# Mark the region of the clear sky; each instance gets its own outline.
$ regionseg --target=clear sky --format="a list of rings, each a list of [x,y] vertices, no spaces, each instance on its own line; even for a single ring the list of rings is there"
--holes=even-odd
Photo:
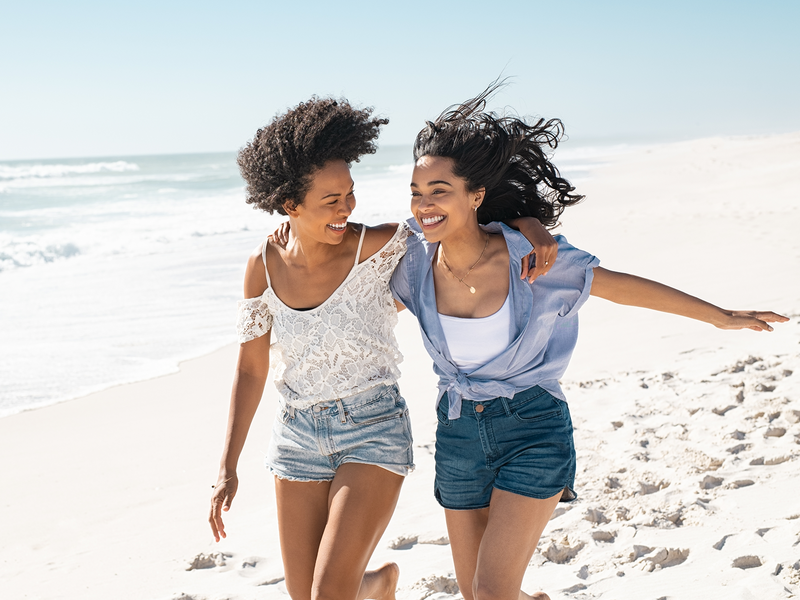
[[[602,138],[681,139],[721,134],[775,133],[800,130],[800,4],[797,0],[746,2],[738,0],[524,1],[315,1],[97,1],[0,0],[0,160],[236,150],[275,114],[315,94],[345,96],[355,104],[371,106],[391,120],[380,141],[385,144],[409,143],[426,118],[435,117],[443,108],[478,93],[501,72],[514,77],[512,84],[497,96],[495,107],[511,106],[520,113],[562,118],[573,141]]]

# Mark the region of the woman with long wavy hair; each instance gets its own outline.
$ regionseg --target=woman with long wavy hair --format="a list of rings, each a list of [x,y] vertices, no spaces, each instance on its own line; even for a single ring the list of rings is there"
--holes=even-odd
[[[560,384],[578,337],[577,312],[589,296],[681,315],[728,329],[773,330],[769,323],[788,320],[772,312],[725,310],[657,282],[600,268],[598,259],[557,236],[558,260],[546,276],[530,283],[515,276],[514,263],[531,249],[527,241],[509,228],[497,225],[488,231],[479,224],[520,216],[534,216],[547,226],[555,226],[562,211],[582,199],[548,159],[546,151],[555,148],[563,132],[559,120],[529,122],[513,116],[499,116],[485,110],[487,99],[497,87],[496,83],[477,97],[445,112],[419,132],[415,142],[410,202],[417,234],[409,239],[407,252],[390,282],[396,299],[416,315],[438,377],[435,497],[444,508],[458,583],[465,600],[514,600],[531,597],[520,591],[522,579],[542,532],[558,502],[575,500],[575,453],[569,408]]]

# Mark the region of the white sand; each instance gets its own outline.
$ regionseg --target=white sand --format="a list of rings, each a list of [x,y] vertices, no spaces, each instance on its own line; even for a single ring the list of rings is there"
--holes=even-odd
[[[613,159],[580,187],[589,200],[565,213],[563,232],[576,245],[597,254],[606,267],[655,278],[729,308],[773,309],[793,317],[771,334],[718,331],[711,326],[591,299],[582,312],[582,333],[573,363],[564,381],[576,428],[579,502],[558,508],[525,577],[526,590],[544,589],[554,598],[787,598],[800,593],[800,357],[800,134],[769,137],[701,140],[641,150]],[[240,463],[241,490],[226,520],[229,538],[216,545],[204,519],[220,453],[236,347],[183,364],[179,374],[115,388],[71,402],[0,419],[0,465],[2,472],[3,541],[0,545],[0,598],[230,599],[285,598],[271,482],[261,466],[277,397],[270,383]],[[401,565],[399,599],[457,598],[442,512],[432,497],[435,382],[411,316],[404,313],[398,333],[404,353],[402,391],[412,409],[417,469],[406,481],[396,513],[372,560],[374,565],[392,559]]]

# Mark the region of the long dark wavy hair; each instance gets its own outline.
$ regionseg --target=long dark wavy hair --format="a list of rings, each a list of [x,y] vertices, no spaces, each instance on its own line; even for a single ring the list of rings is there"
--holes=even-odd
[[[360,159],[363,155],[376,153],[376,141],[381,126],[388,123],[388,119],[372,117],[372,108],[356,109],[346,99],[320,98],[315,96],[273,119],[269,124],[257,131],[253,139],[240,150],[237,159],[241,174],[246,183],[246,202],[270,213],[277,212],[285,216],[284,204],[290,202],[296,205],[301,205],[310,186],[313,174],[330,160],[343,160],[349,164]]]
[[[413,152],[415,161],[425,155],[451,158],[454,162],[454,174],[466,181],[469,192],[485,188],[484,200],[476,213],[481,224],[524,216],[535,217],[547,227],[554,227],[565,208],[581,201],[584,196],[574,193],[575,189],[549,160],[545,149],[555,150],[565,131],[559,118],[545,121],[542,117],[532,124],[515,116],[502,116],[486,111],[487,100],[506,82],[497,80],[479,95],[459,105],[449,107],[434,121],[429,121],[416,137]]]

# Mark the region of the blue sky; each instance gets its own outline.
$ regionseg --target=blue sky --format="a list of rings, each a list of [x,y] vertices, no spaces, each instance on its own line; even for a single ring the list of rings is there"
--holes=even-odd
[[[481,90],[500,73],[513,76],[513,84],[497,95],[495,107],[511,106],[520,113],[562,118],[573,141],[604,139],[684,139],[711,135],[774,133],[800,130],[800,2],[682,1],[469,1],[337,2],[171,2],[1,1],[0,6],[0,160],[235,150],[275,114],[315,94],[343,96],[390,118],[381,140],[384,144],[410,143],[425,119]]]

